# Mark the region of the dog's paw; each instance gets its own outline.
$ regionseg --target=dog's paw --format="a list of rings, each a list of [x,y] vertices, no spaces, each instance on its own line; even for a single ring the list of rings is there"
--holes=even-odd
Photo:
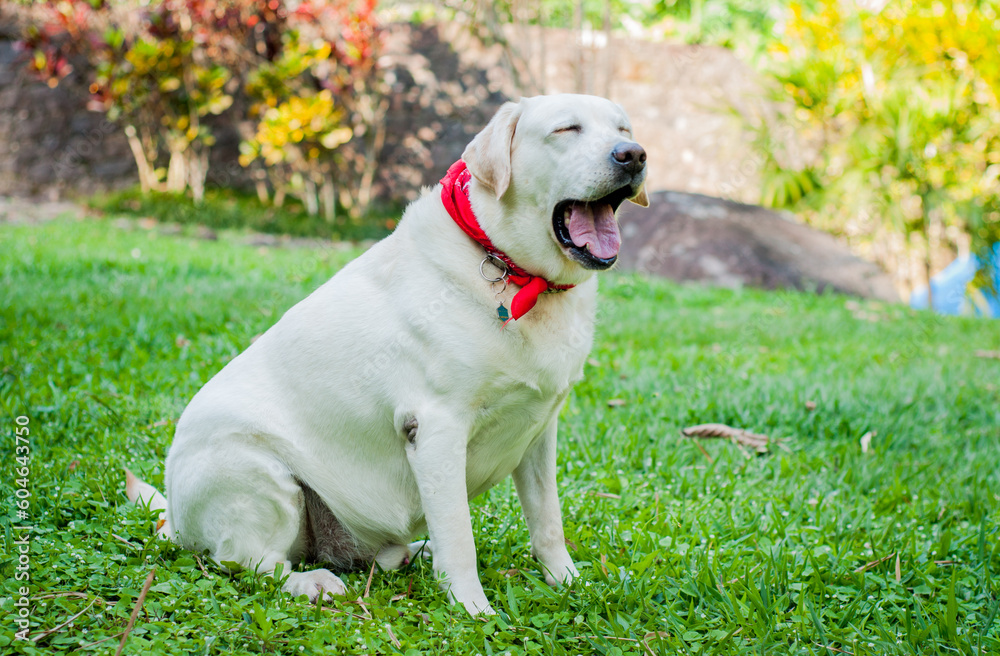
[[[496,612],[487,601],[484,608],[475,603],[471,604],[465,602],[464,606],[469,614],[472,616],[483,615],[487,616],[492,615],[496,615]]]
[[[449,589],[448,594],[449,600],[453,603],[461,603],[471,616],[484,615],[495,615],[496,613],[487,599],[484,593],[480,590],[478,594],[467,594],[459,596],[454,593],[454,589]]]
[[[322,595],[324,601],[330,600],[336,595],[343,595],[346,591],[346,587],[341,579],[328,570],[324,569],[319,569],[306,572],[291,572],[283,585],[284,590],[296,597],[305,594],[312,603],[316,603]]]
[[[565,584],[571,584],[573,580],[579,577],[579,572],[574,564],[570,563],[571,564],[560,571],[546,571],[545,580],[551,586],[555,586]]]
[[[565,584],[570,584],[574,579],[579,577],[579,572],[568,553],[564,553],[552,558],[541,561],[545,575],[546,582],[551,586],[555,586]]]
[[[477,574],[474,572],[459,576],[453,579],[449,578],[444,572],[438,571],[437,574],[439,587],[446,592],[449,602],[453,604],[461,604],[471,616],[496,614],[487,598]]]
[[[425,559],[432,559],[432,545],[430,540],[421,540],[409,543],[408,548],[412,558],[418,556]]]
[[[411,559],[411,550],[408,545],[392,544],[382,548],[374,558],[382,570],[394,570],[409,563]]]

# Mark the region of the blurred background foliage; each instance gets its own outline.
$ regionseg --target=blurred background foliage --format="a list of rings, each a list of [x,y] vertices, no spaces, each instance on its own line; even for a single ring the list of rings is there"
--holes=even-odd
[[[767,159],[761,202],[795,211],[812,223],[830,231],[852,230],[869,236],[874,245],[901,240],[907,250],[921,250],[927,279],[933,274],[933,256],[945,239],[962,251],[985,252],[1000,236],[1000,61],[998,1],[914,0],[904,3],[863,2],[849,5],[832,0],[808,3],[790,2],[788,18],[768,45],[762,68],[774,83],[774,92],[785,111],[777,123],[796,126],[799,152],[791,153],[769,135],[775,121],[758,123],[764,147],[776,156]]]
[[[208,117],[225,114],[241,126],[240,164],[252,171],[259,202],[277,207],[294,198],[308,214],[332,221],[340,208],[358,223],[369,214],[375,163],[383,143],[388,90],[379,67],[381,17],[421,21],[462,19],[483,41],[504,47],[516,82],[518,50],[510,36],[530,26],[728,47],[755,66],[769,96],[766,110],[743,116],[756,136],[762,174],[761,204],[793,211],[809,223],[869,245],[868,255],[888,268],[903,266],[899,253],[920,254],[929,278],[936,252],[980,252],[1000,239],[1000,16],[1000,0],[715,0],[542,0],[445,0],[423,3],[364,0],[45,0],[28,5],[22,40],[31,71],[54,87],[71,70],[70,59],[84,57],[91,68],[91,109],[106,112],[126,133],[138,168],[142,194],[187,192],[195,204],[203,201],[212,133]],[[530,80],[522,79],[521,89],[531,92]],[[795,139],[782,138],[793,125]]]
[[[259,200],[281,205],[288,194],[300,198],[311,216],[321,211],[332,221],[337,205],[361,217],[370,201],[371,183],[385,105],[384,90],[375,64],[379,43],[374,0],[339,0],[335,2],[302,2],[231,0],[160,0],[146,3],[129,0],[47,0],[33,5],[33,19],[25,23],[23,46],[29,52],[32,71],[53,86],[69,73],[71,58],[84,58],[92,76],[90,108],[104,112],[124,129],[136,162],[142,192],[189,192],[195,204],[204,201],[209,149],[215,143],[205,117],[230,112],[244,135],[240,163],[254,169]]]

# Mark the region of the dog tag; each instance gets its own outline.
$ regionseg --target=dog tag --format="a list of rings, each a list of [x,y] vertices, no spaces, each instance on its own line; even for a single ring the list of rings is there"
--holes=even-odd
[[[508,309],[503,305],[503,302],[501,302],[497,309],[497,312],[499,320],[505,322],[509,320],[510,316]]]

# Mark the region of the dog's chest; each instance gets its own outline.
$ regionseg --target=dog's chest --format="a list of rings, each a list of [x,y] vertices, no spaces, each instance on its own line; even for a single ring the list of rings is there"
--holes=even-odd
[[[517,347],[499,351],[501,355],[492,363],[492,377],[486,380],[473,400],[475,419],[469,438],[467,465],[469,492],[474,496],[505,478],[520,462],[533,441],[540,436],[555,416],[573,385],[581,376],[583,363],[590,348],[591,336],[589,324],[580,328],[579,335],[550,330],[522,336]]]
[[[470,496],[476,496],[509,475],[520,462],[533,440],[539,436],[553,416],[565,395],[543,394],[537,389],[512,382],[502,391],[497,391],[489,398],[485,398],[476,410],[475,420],[469,435],[467,453],[467,482]]]

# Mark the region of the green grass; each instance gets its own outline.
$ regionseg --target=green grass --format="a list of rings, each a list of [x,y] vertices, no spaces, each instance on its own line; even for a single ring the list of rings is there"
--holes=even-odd
[[[927,315],[830,296],[708,289],[614,274],[603,277],[597,342],[583,380],[569,399],[561,421],[560,480],[567,534],[583,577],[569,589],[549,589],[528,553],[528,537],[511,483],[501,483],[473,507],[482,581],[499,615],[477,620],[446,604],[425,561],[395,572],[376,572],[365,600],[367,571],[345,575],[349,595],[322,609],[280,593],[273,582],[244,573],[229,577],[204,558],[153,538],[147,514],[125,502],[121,469],[126,464],[159,486],[175,420],[194,392],[256,335],[358,252],[332,249],[262,249],[69,219],[38,226],[0,226],[2,464],[4,596],[0,608],[2,653],[114,653],[148,572],[156,567],[155,579],[131,633],[124,653],[173,654],[422,654],[1000,654],[1000,471],[1000,361],[976,356],[975,350],[1000,350],[1000,323]],[[683,439],[680,427],[720,421],[782,439],[770,454],[748,458],[733,444]],[[16,526],[31,525],[31,631],[37,642],[15,642]],[[29,518],[16,519],[15,416],[30,419]],[[870,449],[863,453],[859,440],[871,433]]]
[[[397,208],[372,208],[368,215],[358,220],[351,219],[343,210],[332,223],[321,216],[309,216],[300,202],[290,197],[281,208],[260,202],[256,196],[228,188],[209,187],[202,203],[197,204],[186,195],[156,192],[143,194],[137,186],[125,190],[93,197],[86,200],[90,206],[103,212],[140,218],[153,217],[162,222],[186,226],[194,225],[222,229],[248,228],[259,232],[308,237],[318,237],[336,240],[356,240],[379,239],[388,234],[400,213]]]

